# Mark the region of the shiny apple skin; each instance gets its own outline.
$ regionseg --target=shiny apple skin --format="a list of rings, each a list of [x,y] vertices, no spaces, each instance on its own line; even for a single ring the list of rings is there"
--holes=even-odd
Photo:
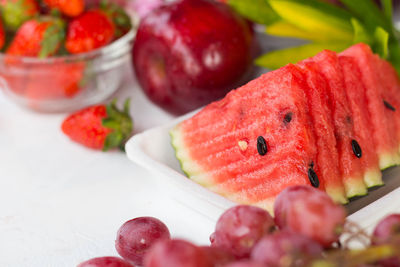
[[[251,25],[237,14],[227,5],[210,0],[183,0],[161,7],[148,14],[141,22],[138,29],[133,49],[133,62],[137,78],[146,95],[155,103],[172,114],[183,114],[223,97],[229,91],[245,83],[249,78],[253,67],[252,60],[257,47]]]

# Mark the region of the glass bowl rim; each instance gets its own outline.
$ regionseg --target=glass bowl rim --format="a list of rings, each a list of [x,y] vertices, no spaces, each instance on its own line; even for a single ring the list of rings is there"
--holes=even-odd
[[[103,47],[87,52],[76,54],[69,55],[44,58],[21,56],[8,55],[4,53],[0,53],[0,62],[4,61],[5,57],[10,60],[15,60],[19,62],[31,64],[47,64],[63,62],[72,62],[79,61],[96,58],[101,55],[106,55],[112,52],[115,52],[115,49],[130,43],[134,38],[136,34],[136,29],[133,25],[132,28],[125,34],[111,43]]]

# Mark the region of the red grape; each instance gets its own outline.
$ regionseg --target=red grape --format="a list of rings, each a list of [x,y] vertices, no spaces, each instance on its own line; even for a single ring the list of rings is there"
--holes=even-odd
[[[292,186],[285,189],[280,193],[276,199],[274,206],[275,220],[276,225],[281,229],[286,229],[306,236],[316,241],[325,247],[329,247],[334,242],[338,241],[339,237],[344,225],[346,216],[346,212],[343,206],[334,203],[332,199],[324,192],[310,186],[298,185],[300,186]]]
[[[223,250],[217,247],[203,246],[202,245],[202,249],[208,259],[212,262],[214,267],[217,267],[224,266],[229,263],[235,260],[234,256]]]
[[[251,206],[240,205],[229,209],[220,217],[216,225],[216,229],[210,238],[211,243],[213,247],[218,247],[227,251],[238,258],[244,258],[249,256],[252,248],[258,240],[262,238],[265,235],[273,231],[274,227],[274,223],[273,219],[268,212],[260,208]]]
[[[225,267],[264,267],[266,266],[262,263],[250,260],[245,260],[241,261],[237,261],[224,266]]]
[[[251,253],[251,259],[265,264],[268,266],[280,266],[283,261],[289,266],[306,266],[306,263],[311,259],[315,257],[320,256],[323,250],[322,246],[318,243],[302,235],[286,231],[281,231],[264,237],[256,244]]]
[[[123,224],[120,228],[118,232],[115,244],[116,249],[121,256],[125,259],[133,263],[133,264],[142,265],[144,255],[148,250],[156,241],[164,239],[170,239],[170,233],[166,225],[159,220],[155,218],[149,217],[140,217],[129,221]]]
[[[391,214],[380,221],[376,226],[373,233],[372,238],[372,243],[377,245],[379,244],[383,244],[385,243],[396,236],[400,236],[400,214]]]
[[[213,265],[208,258],[202,248],[196,246],[186,241],[177,239],[170,240],[163,240],[156,243],[149,251],[145,256],[144,263],[144,267],[213,267]]]
[[[84,262],[80,263],[77,267],[135,267],[121,258],[113,257],[97,257],[99,258],[94,258]]]

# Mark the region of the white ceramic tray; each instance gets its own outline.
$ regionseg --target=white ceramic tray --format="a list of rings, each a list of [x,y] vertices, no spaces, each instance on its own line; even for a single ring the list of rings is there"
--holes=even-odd
[[[172,121],[166,125],[151,129],[136,135],[129,140],[126,146],[127,156],[134,162],[152,172],[156,180],[154,181],[157,185],[162,187],[175,199],[215,221],[223,211],[236,204],[204,188],[186,177],[181,170],[180,166],[170,142],[169,130],[175,125],[181,121],[195,114],[191,113]],[[400,212],[400,167],[388,169],[384,173],[384,177],[385,185],[381,187],[371,190],[368,195],[353,200],[346,206],[350,215],[349,219],[358,223],[365,229],[370,230],[376,223],[376,222],[389,213]]]

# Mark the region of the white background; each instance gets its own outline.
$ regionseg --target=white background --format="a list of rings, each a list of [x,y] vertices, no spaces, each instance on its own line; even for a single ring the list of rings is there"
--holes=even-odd
[[[93,257],[112,255],[117,255],[114,245],[117,230],[125,221],[140,216],[154,216],[165,222],[169,228],[173,237],[185,238],[200,244],[208,244],[208,239],[213,230],[215,223],[170,198],[162,189],[152,184],[151,174],[128,160],[124,153],[116,151],[104,153],[88,149],[72,142],[61,132],[60,125],[67,114],[48,114],[36,113],[22,108],[13,103],[0,92],[0,267],[16,266],[20,267],[75,266],[80,262]],[[132,99],[131,113],[135,123],[135,133],[166,122],[173,118],[149,102],[139,88],[132,74],[127,73],[124,85],[116,94],[121,100],[128,96]]]

